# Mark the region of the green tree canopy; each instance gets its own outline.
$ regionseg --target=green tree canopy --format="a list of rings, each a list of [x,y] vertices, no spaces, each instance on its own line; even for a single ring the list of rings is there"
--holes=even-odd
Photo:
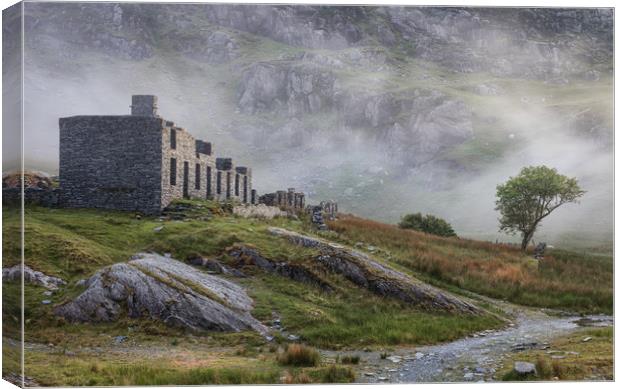
[[[431,234],[448,237],[457,236],[450,224],[446,221],[433,215],[428,214],[424,216],[420,213],[408,214],[402,217],[399,227],[406,229],[411,229]]]
[[[496,201],[496,208],[501,214],[500,221],[500,231],[511,233],[521,233],[522,239],[521,247],[524,251],[532,238],[541,220],[563,204],[575,202],[585,193],[579,186],[576,178],[570,178],[560,174],[555,169],[544,166],[524,167],[516,177],[512,177],[505,183],[497,186]]]

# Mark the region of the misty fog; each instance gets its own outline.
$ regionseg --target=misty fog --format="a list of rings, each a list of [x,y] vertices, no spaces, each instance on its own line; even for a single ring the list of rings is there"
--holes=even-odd
[[[454,117],[433,117],[433,106],[418,117],[415,112],[401,112],[413,129],[421,121],[429,128],[452,126],[468,138],[432,150],[432,159],[416,160],[414,131],[399,130],[392,122],[384,126],[355,125],[343,118],[343,106],[333,103],[333,108],[293,116],[276,112],[241,113],[237,100],[241,73],[257,59],[289,60],[291,49],[280,43],[240,44],[240,58],[230,63],[208,63],[158,48],[150,58],[137,60],[114,57],[82,42],[77,44],[69,37],[55,36],[46,40],[45,45],[28,44],[25,53],[25,102],[24,143],[26,168],[58,174],[58,118],[73,115],[128,114],[132,94],[157,94],[160,115],[213,144],[216,156],[227,156],[253,168],[253,183],[259,194],[292,187],[307,193],[309,204],[328,198],[338,201],[340,210],[395,224],[404,213],[420,212],[435,214],[451,222],[459,236],[505,241],[514,239],[498,232],[498,215],[494,208],[496,186],[517,174],[523,166],[546,164],[565,175],[577,177],[586,193],[580,203],[564,205],[545,220],[533,240],[559,245],[594,246],[611,244],[613,221],[613,134],[611,65],[599,68],[596,79],[579,78],[570,72],[539,80],[524,76],[540,59],[526,57],[533,52],[506,39],[506,33],[493,28],[477,30],[471,45],[483,43],[488,57],[497,62],[510,52],[519,54],[521,61],[512,62],[509,76],[481,71],[460,73],[414,56],[395,67],[389,61],[379,67],[356,67],[345,61],[353,47],[315,50],[344,62],[343,68],[329,67],[337,75],[336,88],[347,93],[401,93],[394,86],[402,83],[412,90],[439,90],[448,99],[465,103],[463,114],[471,124],[453,123]],[[564,63],[583,63],[579,52],[563,46],[542,62],[561,70]],[[242,43],[251,34],[232,32],[226,27],[209,26],[229,33]],[[4,171],[17,167],[16,160],[5,152]],[[470,92],[481,84],[499,90],[491,94]],[[405,150],[396,148],[405,133]],[[267,44],[276,46],[272,53],[264,53]],[[404,96],[417,106],[419,97]],[[474,154],[482,150],[489,155],[482,158]],[[436,138],[418,131],[428,141]],[[31,35],[45,33],[32,28]],[[555,77],[567,79],[557,83]]]

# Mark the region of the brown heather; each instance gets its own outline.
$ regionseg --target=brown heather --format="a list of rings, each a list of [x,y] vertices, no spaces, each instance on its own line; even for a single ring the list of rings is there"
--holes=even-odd
[[[470,291],[527,305],[551,307],[581,311],[597,311],[610,312],[613,304],[613,283],[612,258],[608,256],[577,253],[554,249],[548,251],[544,259],[539,262],[510,245],[456,238],[445,238],[410,230],[401,229],[396,226],[359,218],[351,215],[343,215],[337,220],[329,223],[330,228],[339,234],[340,239],[352,245],[360,241],[380,248],[390,253],[391,257],[384,258],[406,268],[428,281],[448,286],[453,285]]]

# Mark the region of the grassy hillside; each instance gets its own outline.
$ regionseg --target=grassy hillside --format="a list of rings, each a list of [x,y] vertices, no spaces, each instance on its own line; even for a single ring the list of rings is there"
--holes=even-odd
[[[237,243],[252,246],[268,259],[300,264],[312,269],[316,250],[295,246],[266,232],[270,225],[315,235],[319,234],[303,216],[300,220],[281,218],[270,220],[246,219],[232,215],[222,206],[204,201],[185,201],[191,208],[182,220],[161,220],[156,217],[138,217],[131,213],[96,210],[76,210],[30,207],[26,209],[25,250],[26,264],[37,270],[65,279],[69,285],[48,297],[44,288],[27,284],[25,292],[26,341],[39,345],[26,351],[26,374],[44,385],[101,385],[347,382],[355,377],[348,366],[322,358],[316,366],[292,367],[279,362],[289,340],[288,334],[298,335],[301,342],[316,347],[341,350],[343,356],[361,349],[383,350],[397,346],[411,346],[450,341],[484,329],[503,326],[505,321],[495,313],[467,317],[418,309],[391,299],[381,298],[335,274],[319,273],[334,289],[330,292],[247,266],[242,270],[249,277],[229,279],[244,286],[255,302],[253,316],[269,325],[277,315],[286,332],[275,332],[275,342],[268,343],[255,333],[188,333],[151,320],[123,318],[115,323],[89,324],[70,324],[52,314],[53,307],[72,298],[83,291],[75,283],[109,264],[128,260],[132,254],[141,251],[168,253],[182,261],[196,254],[229,262],[226,249]],[[331,223],[332,231],[319,233],[324,237],[367,251],[376,259],[418,278],[457,293],[472,291],[525,304],[585,311],[611,311],[611,260],[607,257],[579,257],[571,253],[553,252],[538,271],[534,262],[511,248],[467,240],[437,238],[350,216]],[[5,299],[3,315],[5,373],[17,367],[19,352],[9,339],[18,339],[20,310],[18,300]],[[19,233],[19,211],[3,207],[4,267],[19,263],[19,240],[9,239]],[[19,284],[4,282],[4,296],[19,296]],[[114,345],[117,336],[128,336],[127,344]],[[480,300],[475,303],[494,312],[493,308]],[[52,299],[52,305],[41,304],[44,299]]]
[[[133,214],[107,211],[30,208],[26,210],[25,249],[26,263],[33,268],[65,279],[72,285],[78,280],[89,276],[105,265],[128,260],[132,254],[141,251],[169,253],[180,261],[198,255],[228,261],[224,249],[240,242],[254,247],[264,256],[273,260],[307,264],[311,268],[314,250],[301,248],[272,237],[266,230],[268,226],[278,226],[300,231],[308,229],[306,221],[279,219],[264,221],[239,218],[226,213],[215,204],[195,202],[199,208],[185,220],[160,221],[156,218],[136,218]],[[322,275],[334,289],[332,293],[250,268],[245,270],[251,277],[233,280],[247,287],[256,304],[253,314],[262,321],[269,322],[276,311],[289,332],[300,335],[303,340],[317,346],[334,348],[371,345],[410,344],[425,344],[454,339],[478,330],[499,325],[502,321],[492,316],[482,316],[466,320],[454,315],[421,311],[391,300],[383,299],[357,287],[340,276],[329,274]],[[26,337],[33,341],[62,341],[66,334],[74,332],[74,327],[52,317],[52,306],[40,304],[42,288],[27,285],[26,319],[28,323]],[[5,240],[4,255],[6,267],[19,262],[19,241]],[[15,210],[4,208],[4,234],[10,234],[19,228],[18,214]],[[80,292],[80,288],[71,286],[53,297],[54,304],[65,301]],[[9,306],[5,314],[18,316],[17,306]],[[153,228],[164,225],[164,229],[156,233]],[[6,288],[17,287],[8,283]]]
[[[465,239],[437,237],[351,216],[344,216],[329,225],[337,233],[336,238],[353,245],[360,241],[382,249],[380,254],[388,260],[414,272],[423,279],[468,290],[488,296],[526,305],[590,312],[613,312],[613,257],[605,255],[590,255],[559,250],[552,250],[539,262],[514,247]]]

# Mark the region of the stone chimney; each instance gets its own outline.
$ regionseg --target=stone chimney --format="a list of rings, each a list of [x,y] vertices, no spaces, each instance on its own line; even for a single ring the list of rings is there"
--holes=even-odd
[[[157,114],[157,96],[151,95],[132,95],[131,115],[134,116],[159,117]]]

